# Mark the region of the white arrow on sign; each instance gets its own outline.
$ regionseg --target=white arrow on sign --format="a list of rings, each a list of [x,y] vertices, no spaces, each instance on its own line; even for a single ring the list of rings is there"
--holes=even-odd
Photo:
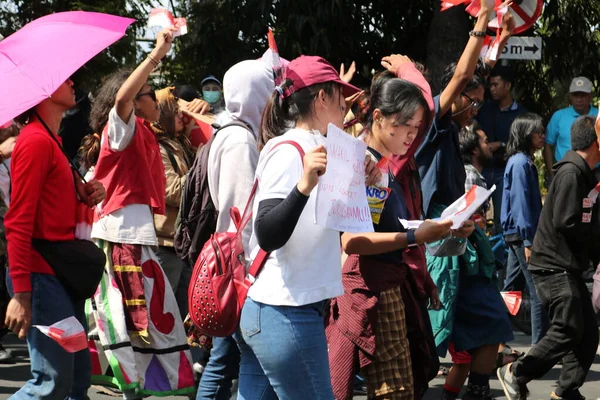
[[[499,58],[501,59],[516,60],[541,60],[542,46],[542,37],[516,37],[510,37],[507,44]]]

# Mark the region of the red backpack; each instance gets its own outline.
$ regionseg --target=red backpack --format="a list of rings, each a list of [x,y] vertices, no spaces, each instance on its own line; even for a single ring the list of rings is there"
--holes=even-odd
[[[213,233],[203,247],[195,264],[188,293],[189,316],[200,332],[207,335],[217,337],[223,337],[231,335],[237,328],[241,315],[241,311],[247,296],[247,292],[264,265],[270,253],[260,249],[246,274],[246,259],[242,244],[242,233],[252,216],[251,204],[259,185],[256,179],[242,216],[236,207],[231,207],[230,214],[236,228],[236,232]],[[293,145],[299,152],[303,161],[305,152],[298,143],[291,141],[282,141],[272,148],[285,144]]]

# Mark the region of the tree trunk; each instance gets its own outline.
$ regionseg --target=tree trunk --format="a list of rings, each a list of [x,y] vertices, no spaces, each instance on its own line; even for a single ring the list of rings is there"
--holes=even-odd
[[[449,64],[453,62],[457,62],[461,55],[468,40],[468,33],[472,28],[472,24],[468,15],[463,6],[453,7],[447,11],[441,12],[439,7],[435,7],[434,14],[430,28],[427,44],[427,66],[429,73],[432,78],[431,83],[434,95],[438,94],[441,90],[440,83],[440,79],[444,71]]]

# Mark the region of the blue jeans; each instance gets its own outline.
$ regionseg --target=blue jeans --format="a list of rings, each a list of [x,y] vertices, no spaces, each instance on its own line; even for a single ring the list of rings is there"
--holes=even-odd
[[[524,280],[530,295],[531,316],[532,328],[532,344],[535,345],[546,333],[549,324],[547,312],[543,308],[539,297],[536,291],[532,276],[528,269],[525,254],[525,247],[523,242],[508,243],[509,250],[507,266],[507,275],[503,291],[510,291],[514,290],[519,291],[523,291],[523,283],[519,287],[518,280],[524,278]]]
[[[295,400],[334,400],[330,377],[328,358],[328,351],[323,321],[325,301],[298,307],[265,305],[247,298],[241,314],[240,328],[236,336],[241,354],[238,400],[274,400],[278,399]]]
[[[504,169],[492,168],[485,168],[482,174],[486,181],[487,187],[490,188],[494,185],[496,185],[496,190],[492,193],[491,198],[493,204],[494,210],[494,221],[498,229],[498,233],[500,233],[502,229],[501,226],[501,215],[502,199],[504,180]]]
[[[210,357],[208,362],[201,377],[196,398],[196,400],[229,400],[231,396],[232,381],[238,377],[240,361],[240,352],[234,339],[231,336],[222,338],[218,337],[213,338],[213,346],[210,353]]]
[[[31,327],[26,335],[30,358],[31,372],[33,376],[24,386],[8,399],[15,400],[35,399],[40,400],[51,400],[58,399],[81,400],[89,399],[87,392],[91,384],[91,362],[89,350],[85,349],[76,353],[68,353],[55,341],[42,333],[36,328]],[[87,330],[87,324],[84,311],[85,301],[73,301],[57,278],[51,275],[31,273],[32,294],[31,307],[32,325],[50,325],[74,315]],[[9,276],[7,280],[9,291],[12,297],[12,283]]]

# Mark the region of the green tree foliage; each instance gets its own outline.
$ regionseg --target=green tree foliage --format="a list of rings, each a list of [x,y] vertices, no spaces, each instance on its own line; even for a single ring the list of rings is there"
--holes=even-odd
[[[196,83],[209,74],[220,76],[233,64],[244,59],[260,57],[267,47],[266,37],[267,25],[273,29],[281,56],[290,60],[301,54],[324,56],[336,66],[356,60],[359,71],[356,84],[367,84],[372,69],[380,69],[381,56],[394,52],[409,54],[417,60],[425,61],[425,46],[429,25],[433,11],[434,0],[375,1],[357,0],[278,0],[274,1],[254,0],[190,0],[179,2],[178,13],[187,17],[190,33],[176,43],[179,57],[171,64],[170,79]]]
[[[148,10],[154,2],[150,0],[88,0],[84,1],[64,0],[14,0],[0,2],[0,34],[6,37],[14,32],[27,23],[44,15],[56,12],[77,10],[107,13],[133,18],[137,20],[126,36],[122,39],[90,61],[86,66],[76,73],[75,79],[78,85],[85,88],[92,89],[96,86],[102,77],[123,66],[135,64],[137,57],[136,35],[142,34],[146,24]],[[68,42],[62,45],[69,46]]]
[[[542,61],[519,61],[514,64],[518,79],[516,86],[521,102],[529,109],[540,114],[547,120],[556,109],[568,106],[568,90],[572,77],[584,75],[593,81],[597,90],[600,88],[600,35],[598,31],[600,24],[600,0],[551,0],[546,2],[542,16],[534,28],[525,34],[543,37]]]
[[[437,79],[447,64],[458,59],[466,42],[472,22],[460,7],[441,13],[438,0],[220,0],[174,0],[175,15],[187,17],[189,34],[176,39],[175,50],[164,63],[161,72],[161,84],[180,82],[198,85],[203,78],[211,73],[220,78],[229,67],[240,60],[260,57],[267,47],[266,35],[267,25],[273,29],[282,56],[291,59],[301,54],[314,54],[324,56],[336,66],[356,60],[358,71],[354,84],[367,86],[373,70],[381,70],[380,57],[393,53],[401,53],[426,64],[431,73],[433,87],[439,91]],[[518,98],[526,107],[548,119],[554,110],[567,105],[569,83],[573,76],[585,75],[600,86],[600,31],[600,0],[546,0],[543,14],[536,26],[522,35],[540,35],[543,39],[542,61],[512,61],[518,77],[516,92]],[[0,33],[6,36],[34,18],[53,12],[68,10],[83,10],[105,12],[132,17],[138,20],[127,36],[90,62],[80,73],[79,81],[89,86],[97,83],[99,78],[122,66],[134,64],[137,60],[136,38],[143,34],[149,10],[158,3],[153,0],[13,0],[0,2]]]

